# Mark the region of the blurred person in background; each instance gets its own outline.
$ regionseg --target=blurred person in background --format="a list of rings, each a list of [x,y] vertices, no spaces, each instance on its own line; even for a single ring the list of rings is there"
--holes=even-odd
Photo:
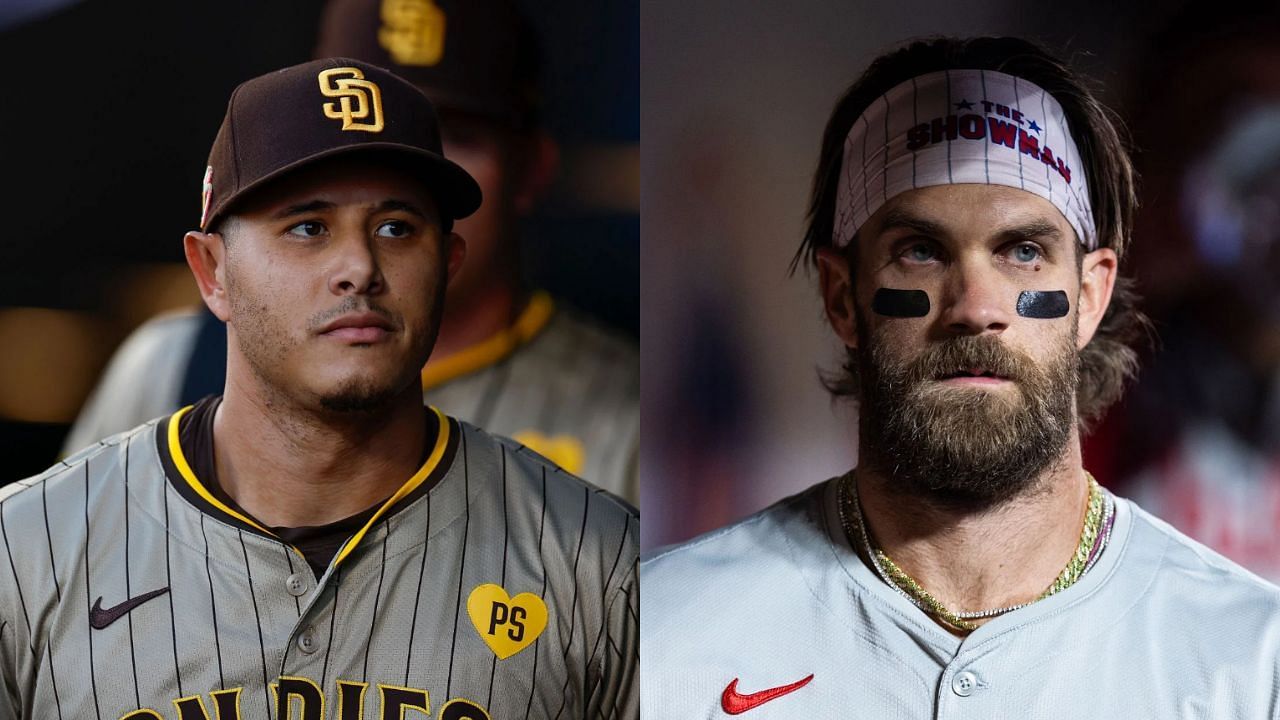
[[[732,197],[731,185],[749,174],[741,148],[755,145],[755,139],[721,123],[689,122],[673,143],[661,143],[663,154],[649,165],[649,172],[664,179],[667,192],[699,200],[692,212],[664,216],[660,209],[647,213],[646,222],[665,229],[643,249],[651,257],[650,267],[662,268],[646,275],[645,323],[660,327],[645,334],[645,412],[662,420],[646,427],[642,452],[643,503],[664,510],[648,516],[641,528],[641,542],[656,546],[725,524],[760,507],[751,495],[738,490],[758,468],[751,449],[759,443],[758,390],[753,381],[759,360],[745,343],[739,323],[746,290],[733,283],[732,260],[718,245],[739,242],[757,228],[757,219],[748,213],[723,212]],[[699,238],[695,244],[682,239]]]
[[[832,717],[852,707],[869,717],[1175,717],[1194,707],[1198,717],[1273,717],[1280,655],[1280,590],[1101,487],[1083,466],[1080,436],[1117,400],[1136,363],[1144,317],[1120,268],[1130,243],[1136,196],[1133,168],[1118,123],[1075,71],[1034,44],[1010,37],[931,38],[878,57],[837,103],[824,135],[809,208],[809,226],[795,262],[816,268],[828,323],[846,350],[844,367],[826,379],[832,395],[857,400],[858,466],[734,524],[643,560],[641,704],[656,717],[707,717],[761,711],[760,717]]]
[[[418,86],[433,100],[440,114],[446,152],[480,182],[485,197],[480,211],[456,225],[468,246],[467,260],[452,282],[435,352],[421,374],[425,400],[451,414],[500,435],[509,435],[585,479],[636,502],[639,423],[639,364],[636,346],[558,304],[547,293],[524,287],[519,259],[519,221],[537,206],[557,173],[558,146],[539,124],[539,52],[534,31],[513,3],[503,0],[456,2],[424,0],[336,0],[325,7],[315,57],[349,57],[386,67]],[[120,348],[64,443],[64,454],[218,391],[225,377],[226,327],[206,311],[189,311],[158,317],[139,328]]]
[[[1142,98],[1134,104],[1134,128],[1143,149],[1144,207],[1137,226],[1140,279],[1162,342],[1121,411],[1107,423],[1115,487],[1188,534],[1272,580],[1280,580],[1280,12],[1267,15],[1215,13],[1211,21],[1194,12],[1174,20],[1154,43],[1138,72]]]

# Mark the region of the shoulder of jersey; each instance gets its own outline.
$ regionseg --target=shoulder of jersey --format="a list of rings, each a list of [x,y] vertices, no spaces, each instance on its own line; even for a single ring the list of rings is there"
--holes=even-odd
[[[153,328],[159,328],[167,326],[183,326],[199,320],[205,311],[199,306],[185,306],[164,311],[148,319],[140,325],[135,331]]]
[[[640,595],[641,654],[673,652],[673,668],[642,674],[642,683],[654,689],[693,666],[679,664],[692,657],[682,650],[692,647],[705,649],[711,656],[735,645],[725,638],[741,637],[762,622],[796,617],[814,606],[814,591],[803,570],[830,555],[822,527],[805,521],[812,507],[821,503],[807,491],[787,499],[749,517],[680,544],[644,553],[639,565]],[[807,548],[795,547],[807,536],[813,537]],[[774,631],[767,627],[762,635]]]
[[[1280,664],[1280,589],[1137,507],[1133,502],[1117,497],[1118,506],[1130,515],[1124,529],[1119,522],[1106,551],[1120,553],[1095,597],[1100,599],[1082,606],[1093,612],[1091,622],[1103,627],[1114,622],[1126,635],[1148,637],[1162,656],[1187,667],[1226,668],[1269,668],[1264,672],[1272,678]]]
[[[40,474],[16,481],[0,488],[0,505],[4,506],[6,522],[15,521],[20,523],[29,519],[19,509],[27,503],[42,503],[39,492],[28,492],[46,484],[52,487],[70,482],[84,482],[87,475],[89,483],[106,475],[106,471],[100,472],[89,467],[95,459],[117,456],[124,451],[126,441],[132,437],[150,431],[162,418],[156,418],[125,432],[114,435],[82,449],[55,464]],[[109,463],[102,467],[112,470],[116,468],[116,463]]]
[[[580,478],[565,471],[556,464],[517,441],[507,437],[493,434],[479,427],[455,418],[455,420],[464,431],[486,439],[495,444],[505,447],[512,458],[524,468],[525,472],[516,474],[527,482],[540,481],[544,476],[548,485],[563,489],[584,489],[605,500],[605,505],[612,508],[619,514],[627,514],[637,519],[639,515],[638,510],[625,500]]]
[[[557,309],[547,330],[577,335],[582,351],[586,352],[617,356],[621,362],[638,361],[639,349],[638,344],[631,338],[603,324],[571,307],[560,304]]]
[[[1145,511],[1129,500],[1117,499],[1129,504],[1133,515],[1134,533],[1146,532],[1164,540],[1164,547],[1155,583],[1171,583],[1178,588],[1177,596],[1190,605],[1199,605],[1210,613],[1219,612],[1222,605],[1240,602],[1252,606],[1269,608],[1276,622],[1280,625],[1280,588],[1205,545],[1191,538],[1164,521]]]
[[[748,579],[755,582],[776,580],[793,572],[798,560],[793,546],[802,542],[812,546],[802,549],[803,553],[821,552],[821,545],[830,541],[816,515],[821,513],[824,483],[819,483],[738,521],[679,543],[644,552],[639,568],[650,598],[661,596],[680,597],[687,595],[691,587],[715,587],[740,583]]]
[[[194,335],[200,328],[202,312],[199,308],[180,308],[160,314],[147,320],[132,331],[121,347],[142,346],[155,352],[172,351],[172,344]]]
[[[544,331],[529,343],[524,351],[561,360],[560,367],[574,368],[576,364],[563,361],[571,356],[577,363],[588,362],[606,363],[616,378],[634,377],[638,395],[639,359],[639,347],[635,341],[601,324],[571,308],[559,305]]]

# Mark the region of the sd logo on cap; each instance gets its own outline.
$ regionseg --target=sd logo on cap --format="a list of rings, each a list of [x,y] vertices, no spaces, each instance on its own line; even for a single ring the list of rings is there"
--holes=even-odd
[[[478,183],[463,169],[444,157],[438,120],[433,105],[420,90],[381,67],[348,58],[329,58],[300,64],[248,80],[233,91],[221,126],[212,146],[202,189],[202,230],[208,231],[247,193],[320,159],[356,152],[375,152],[394,155],[430,188],[443,216],[451,220],[468,216],[478,208],[482,197]]]

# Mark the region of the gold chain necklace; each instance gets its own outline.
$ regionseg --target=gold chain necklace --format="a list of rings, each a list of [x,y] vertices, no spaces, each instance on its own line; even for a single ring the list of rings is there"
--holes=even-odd
[[[1090,489],[1088,506],[1080,539],[1075,553],[1053,583],[1034,600],[1011,606],[991,610],[957,613],[948,609],[898,566],[882,551],[872,546],[865,524],[852,472],[843,477],[839,489],[838,507],[842,526],[850,541],[856,537],[860,540],[878,575],[888,584],[923,610],[957,629],[972,631],[979,626],[971,620],[1001,615],[1024,607],[1062,591],[1075,583],[1090,567],[1102,550],[1098,543],[1105,544],[1109,537],[1110,518],[1115,509],[1094,477],[1086,471]],[[848,514],[855,516],[856,524],[851,528]]]

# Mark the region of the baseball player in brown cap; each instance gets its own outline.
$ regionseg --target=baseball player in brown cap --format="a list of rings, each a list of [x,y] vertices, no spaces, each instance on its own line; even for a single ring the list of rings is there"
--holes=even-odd
[[[526,448],[423,405],[420,376],[440,329],[446,282],[457,274],[467,250],[453,223],[480,207],[481,188],[467,172],[444,156],[433,106],[417,88],[375,65],[342,58],[313,61],[249,80],[233,92],[204,177],[200,228],[184,238],[185,254],[207,308],[226,324],[228,354],[223,392],[87,448],[42,475],[0,489],[0,720],[41,717],[135,720],[234,718],[404,718],[410,710],[438,719],[638,717],[637,514],[627,503],[572,476]]]
[[[486,200],[476,213],[459,221],[458,231],[467,241],[467,260],[451,282],[436,349],[421,375],[425,401],[495,433],[512,437],[595,484],[637,502],[639,367],[636,346],[555,302],[547,293],[526,288],[522,278],[518,237],[520,219],[533,211],[556,172],[558,147],[539,124],[538,55],[535,31],[508,0],[333,0],[324,9],[316,57],[346,56],[388,68],[423,90],[438,108],[446,152],[479,182]],[[63,446],[67,453],[217,391],[224,373],[225,333],[211,313],[186,313],[160,317],[139,328],[123,345]]]

